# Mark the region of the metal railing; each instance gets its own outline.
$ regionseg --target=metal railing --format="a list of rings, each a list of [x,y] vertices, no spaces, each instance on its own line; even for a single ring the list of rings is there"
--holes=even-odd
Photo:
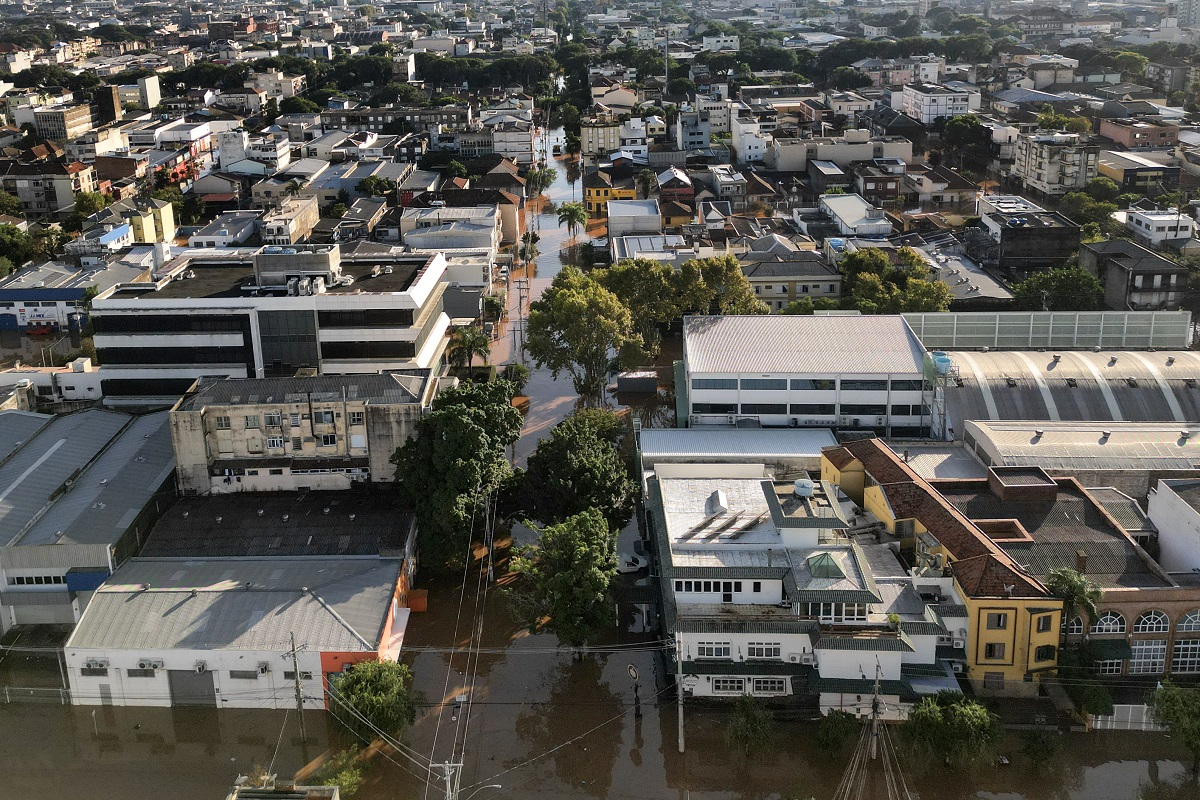
[[[42,687],[26,687],[4,686],[3,691],[4,702],[8,704],[15,703],[52,703],[57,702],[63,705],[70,704],[70,691],[64,688]]]

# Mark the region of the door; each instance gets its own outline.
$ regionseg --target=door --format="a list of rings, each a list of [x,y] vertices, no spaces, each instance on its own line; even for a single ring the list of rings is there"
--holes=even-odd
[[[200,673],[190,670],[169,670],[168,673],[171,702],[172,706],[216,706],[216,696],[213,673],[209,671]]]
[[[99,684],[99,690],[100,698],[102,706],[112,706],[112,701],[111,684]]]
[[[18,319],[17,314],[7,313],[0,313],[0,331],[15,331],[19,330]]]

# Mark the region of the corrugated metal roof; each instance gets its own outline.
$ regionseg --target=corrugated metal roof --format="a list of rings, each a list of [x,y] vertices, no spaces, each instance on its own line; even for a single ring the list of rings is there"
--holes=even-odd
[[[779,459],[795,460],[808,456],[819,458],[822,448],[836,446],[837,442],[831,431],[826,428],[788,429],[642,429],[640,436],[640,444],[643,457],[649,461],[670,458],[718,458],[741,459],[754,458],[766,460]]]
[[[5,410],[0,412],[0,462],[7,458],[34,435],[54,417],[50,415],[18,410]]]
[[[677,630],[683,633],[715,633],[792,634],[811,633],[819,630],[818,621],[795,618],[787,621],[768,621],[744,619],[688,618],[680,617]]]
[[[67,648],[119,650],[194,649],[287,650],[290,633],[296,633],[296,643],[312,650],[356,652],[376,649],[400,572],[401,560],[372,558],[268,558],[260,559],[130,559],[96,592],[67,644]]]
[[[845,636],[841,637],[831,636],[822,636],[814,647],[819,650],[863,651],[876,652],[913,652],[913,648],[902,639],[882,636],[862,637]]]
[[[720,373],[728,374],[781,373],[868,375],[913,375],[923,372],[924,349],[904,318],[897,315],[861,316],[690,316],[684,322],[684,352],[689,374]]]
[[[1200,469],[1200,426],[1193,424],[1130,422],[974,421],[967,424],[967,429],[985,452],[1001,465],[1037,465],[1049,469],[1072,470],[1111,470]],[[1189,431],[1187,437],[1180,435],[1183,430]]]

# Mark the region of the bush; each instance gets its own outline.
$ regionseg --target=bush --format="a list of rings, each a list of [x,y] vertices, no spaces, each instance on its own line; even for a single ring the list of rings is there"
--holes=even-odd
[[[514,385],[515,394],[521,394],[528,382],[530,377],[530,371],[525,365],[518,363],[511,363],[504,366],[500,376],[503,380],[508,381]]]
[[[1098,681],[1089,679],[1078,679],[1067,682],[1067,688],[1068,692],[1076,706],[1082,713],[1098,716],[1107,716],[1113,713],[1113,699],[1110,691]]]

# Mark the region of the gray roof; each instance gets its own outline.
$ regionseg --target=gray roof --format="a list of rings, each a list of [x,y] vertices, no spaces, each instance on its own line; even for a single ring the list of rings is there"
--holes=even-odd
[[[689,373],[784,373],[874,375],[922,373],[925,350],[902,316],[894,315],[864,316],[765,316],[689,316],[684,323],[684,352]]]
[[[0,462],[16,451],[19,446],[33,436],[54,417],[50,415],[18,410],[5,410],[0,412]]]
[[[163,411],[136,418],[108,447],[90,467],[75,479],[70,490],[59,497],[19,541],[19,545],[68,544],[105,544],[117,542],[152,497],[169,479],[175,467],[168,412]]]
[[[97,590],[66,646],[70,649],[139,650],[176,649],[207,650],[287,650],[291,632],[296,634],[296,643],[313,651],[363,652],[376,650],[400,572],[401,560],[372,558],[275,558],[253,559],[131,559]]]
[[[133,418],[126,414],[96,409],[90,409],[73,414],[57,417],[46,425],[0,466],[0,545],[9,545],[27,530],[47,505],[53,502],[56,495],[77,472],[95,459]],[[120,470],[114,470],[113,478],[120,474]]]
[[[972,421],[965,427],[976,441],[980,452],[988,455],[997,466],[1034,465],[1053,470],[1200,470],[1200,425],[1135,422],[1124,423],[1071,421],[1053,422],[1033,421]]]
[[[649,461],[677,458],[752,459],[770,460],[783,459],[793,460],[807,456],[819,457],[822,449],[837,444],[832,432],[825,428],[793,429],[717,429],[693,428],[689,429],[642,429],[640,436],[640,444],[643,457]]]
[[[878,636],[870,637],[848,636],[843,637],[833,636],[822,636],[814,646],[818,650],[866,651],[873,652],[895,651],[904,652],[913,652],[913,648],[903,638]]]
[[[280,378],[215,378],[203,381],[197,388],[196,393],[187,399],[182,407],[195,410],[212,405],[254,405],[273,402],[283,403],[339,401],[344,398],[383,404],[402,404],[418,402],[424,394],[424,385],[429,377],[429,370],[404,370],[380,374],[338,375]]]

